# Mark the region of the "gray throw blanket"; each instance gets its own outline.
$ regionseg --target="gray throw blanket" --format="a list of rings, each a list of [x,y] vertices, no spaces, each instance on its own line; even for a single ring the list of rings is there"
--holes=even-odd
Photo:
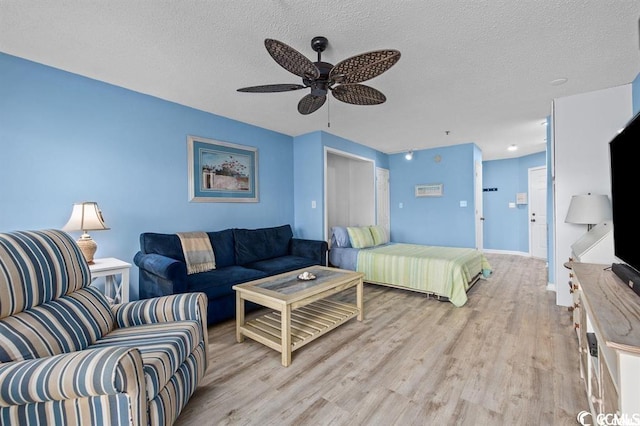
[[[187,274],[191,274],[209,271],[215,268],[215,259],[214,254],[209,237],[205,232],[184,232],[177,234],[181,242],[187,269]]]

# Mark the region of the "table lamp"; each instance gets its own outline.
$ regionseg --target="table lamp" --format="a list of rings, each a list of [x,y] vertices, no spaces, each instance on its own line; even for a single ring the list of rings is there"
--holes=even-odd
[[[587,224],[589,232],[594,225],[595,225],[612,218],[612,212],[610,200],[607,195],[595,194],[589,193],[585,195],[574,195],[571,200],[570,205],[565,220],[566,223],[582,224]]]
[[[82,202],[78,203],[74,203],[70,219],[62,229],[65,231],[82,231],[83,233],[77,243],[88,264],[93,264],[94,255],[97,249],[97,244],[90,236],[87,231],[96,230],[106,230],[111,229],[106,226],[103,220],[102,214],[96,202]]]

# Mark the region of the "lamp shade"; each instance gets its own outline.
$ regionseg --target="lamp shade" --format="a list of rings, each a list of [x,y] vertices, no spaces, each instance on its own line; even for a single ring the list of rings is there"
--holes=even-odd
[[[584,195],[576,195],[572,197],[565,221],[567,223],[594,225],[606,220],[610,220],[612,217],[611,203],[607,195],[595,194],[588,194]]]
[[[68,231],[82,231],[84,232],[92,230],[107,230],[109,229],[104,222],[101,211],[100,211],[96,202],[82,202],[78,203],[74,203],[70,219],[68,221],[61,230]]]

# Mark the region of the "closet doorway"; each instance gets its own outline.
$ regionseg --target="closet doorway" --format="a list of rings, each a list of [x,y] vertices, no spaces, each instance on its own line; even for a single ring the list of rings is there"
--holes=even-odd
[[[376,183],[375,178],[375,164],[373,160],[325,147],[325,192],[324,196],[325,202],[325,233],[327,241],[330,241],[331,228],[335,226],[359,226],[372,225],[376,223],[375,202]]]
[[[390,235],[390,201],[389,178],[389,169],[377,168],[376,169],[376,225],[383,226],[386,230],[388,235]]]

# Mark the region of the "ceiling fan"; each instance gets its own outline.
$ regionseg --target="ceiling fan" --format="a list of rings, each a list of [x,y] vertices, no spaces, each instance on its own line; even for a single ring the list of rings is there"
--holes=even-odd
[[[317,61],[313,62],[296,50],[286,44],[274,39],[265,39],[265,46],[268,52],[278,64],[290,72],[302,78],[302,84],[273,84],[241,88],[236,90],[240,92],[260,93],[281,92],[310,88],[311,92],[303,97],[298,104],[298,112],[304,115],[311,114],[317,110],[325,103],[328,91],[331,91],[334,97],[343,102],[356,105],[375,105],[384,103],[386,99],[385,95],[376,89],[360,83],[375,77],[381,74],[390,68],[399,60],[401,55],[398,50],[389,49],[373,51],[350,57],[334,65],[321,61],[321,55],[328,45],[328,39],[319,35],[311,40],[311,47],[317,54]]]

